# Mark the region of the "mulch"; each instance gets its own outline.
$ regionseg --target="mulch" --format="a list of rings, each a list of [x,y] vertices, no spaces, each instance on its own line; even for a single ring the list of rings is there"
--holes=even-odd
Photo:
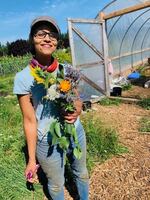
[[[92,171],[90,178],[90,200],[150,200],[150,133],[145,134],[139,133],[139,128],[140,120],[144,117],[150,117],[150,110],[145,110],[137,105],[133,104],[124,104],[124,103],[117,106],[102,106],[97,104],[93,104],[92,108],[95,117],[97,115],[104,123],[111,127],[116,129],[118,133],[120,142],[121,143],[128,148],[129,152],[125,154],[114,156],[110,159],[101,164],[97,164]],[[66,200],[70,200],[72,199],[69,195],[65,189],[65,194]]]

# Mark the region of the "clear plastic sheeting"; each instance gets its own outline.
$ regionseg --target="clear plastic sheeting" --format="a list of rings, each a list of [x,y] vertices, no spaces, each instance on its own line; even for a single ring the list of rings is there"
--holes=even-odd
[[[72,36],[74,57],[75,63],[74,62],[75,67],[79,69],[83,75],[88,78],[87,79],[85,80],[83,79],[80,85],[80,93],[84,101],[89,99],[93,96],[100,96],[102,95],[101,91],[105,91],[106,90],[105,77],[104,58],[103,47],[102,26],[98,20],[96,23],[96,20],[91,23],[87,20],[88,21],[83,22],[79,20],[79,22],[75,21],[72,25]],[[91,86],[91,85],[95,85],[95,88]],[[97,89],[97,85],[100,89],[101,90]],[[85,82],[88,79],[89,81]]]
[[[125,71],[131,69],[131,67],[136,66],[147,61],[150,56],[150,0],[114,0],[104,7],[95,19],[68,19],[69,34],[72,57],[73,64],[76,68],[80,69],[83,75],[83,79],[81,85],[80,83],[81,94],[84,100],[91,99],[91,97],[106,95],[110,95],[110,85],[112,81],[114,75],[118,74],[121,77]],[[113,70],[110,70],[110,62]]]
[[[120,73],[132,67],[145,62],[150,55],[150,7],[147,7],[142,9],[109,19],[106,20],[106,28],[108,40],[108,50],[109,58],[111,58],[115,73]],[[143,3],[150,2],[150,0],[114,0],[102,9],[102,11],[105,15],[127,8],[139,5]]]
[[[84,65],[87,63],[91,63],[100,62],[103,60],[86,44],[76,33],[73,33],[74,42],[75,54],[76,63],[77,67],[79,65],[85,64]],[[90,39],[88,36],[88,40],[90,41]]]

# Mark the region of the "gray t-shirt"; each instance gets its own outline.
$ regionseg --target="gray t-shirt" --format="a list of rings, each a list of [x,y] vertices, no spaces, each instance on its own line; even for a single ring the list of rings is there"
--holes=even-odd
[[[42,98],[46,95],[46,91],[43,85],[44,84],[37,84],[35,81],[33,76],[32,76],[30,71],[31,71],[29,66],[28,66],[21,71],[17,73],[14,80],[14,84],[13,93],[17,95],[23,95],[30,94],[33,105],[35,112],[37,120],[37,124],[38,140],[40,141],[42,140],[46,142],[47,140],[47,134],[49,131],[50,125],[54,120],[54,119],[60,112],[54,103],[46,100],[46,99]],[[75,126],[78,126],[79,121],[79,117],[75,122]],[[54,73],[57,73],[57,69],[56,72]]]

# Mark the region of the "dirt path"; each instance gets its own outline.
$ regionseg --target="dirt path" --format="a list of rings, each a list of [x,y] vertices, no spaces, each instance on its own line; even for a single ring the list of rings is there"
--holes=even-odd
[[[120,142],[126,146],[127,146],[130,152],[127,154],[121,156],[115,157],[107,161],[103,164],[96,166],[94,169],[90,179],[90,200],[145,200],[149,200],[150,198],[150,143],[150,135],[143,135],[138,132],[139,121],[142,117],[146,116],[150,116],[150,111],[146,111],[135,105],[127,104],[122,104],[119,106],[107,107],[96,105],[93,107],[101,112],[99,112],[99,117],[105,121],[109,123],[115,128],[116,128],[119,134]]]
[[[95,112],[105,123],[109,124],[117,130],[121,143],[128,147],[130,152],[121,156],[114,157],[111,159],[100,165],[95,166],[91,175],[90,180],[90,200],[150,200],[150,134],[143,135],[138,132],[139,122],[140,119],[145,116],[150,116],[150,111],[142,109],[138,106],[130,104],[122,104],[118,106],[110,106],[108,107],[95,104],[94,103],[93,108]],[[72,200],[71,199],[66,193],[66,200]]]

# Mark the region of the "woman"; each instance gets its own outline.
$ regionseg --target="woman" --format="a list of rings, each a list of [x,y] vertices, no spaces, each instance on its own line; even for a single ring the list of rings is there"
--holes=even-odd
[[[28,149],[29,158],[28,163],[25,170],[25,175],[29,182],[33,182],[35,180],[27,175],[31,174],[34,176],[37,170],[36,163],[37,158],[39,163],[46,175],[48,180],[48,188],[51,199],[56,200],[64,200],[64,193],[63,189],[64,185],[64,162],[65,156],[67,156],[73,173],[78,192],[79,199],[84,200],[88,199],[88,174],[86,166],[86,145],[85,134],[82,126],[80,122],[79,117],[82,108],[82,104],[80,100],[75,100],[74,104],[76,109],[74,113],[63,113],[66,122],[75,124],[76,129],[78,136],[79,143],[82,151],[82,155],[80,159],[76,159],[72,152],[73,148],[72,149],[73,144],[70,144],[66,153],[59,151],[56,144],[51,153],[51,138],[49,132],[49,126],[51,122],[56,111],[52,103],[48,103],[44,100],[45,92],[44,87],[40,84],[36,84],[34,78],[31,74],[31,68],[36,66],[40,67],[43,71],[46,70],[50,73],[55,72],[59,70],[60,65],[57,60],[53,58],[52,53],[56,50],[60,34],[60,30],[54,19],[48,16],[41,16],[32,21],[30,32],[29,39],[31,46],[31,50],[33,57],[28,66],[21,71],[16,74],[14,84],[14,92],[17,96],[22,113],[23,117],[23,125],[27,143]],[[63,112],[58,111],[59,114]]]

